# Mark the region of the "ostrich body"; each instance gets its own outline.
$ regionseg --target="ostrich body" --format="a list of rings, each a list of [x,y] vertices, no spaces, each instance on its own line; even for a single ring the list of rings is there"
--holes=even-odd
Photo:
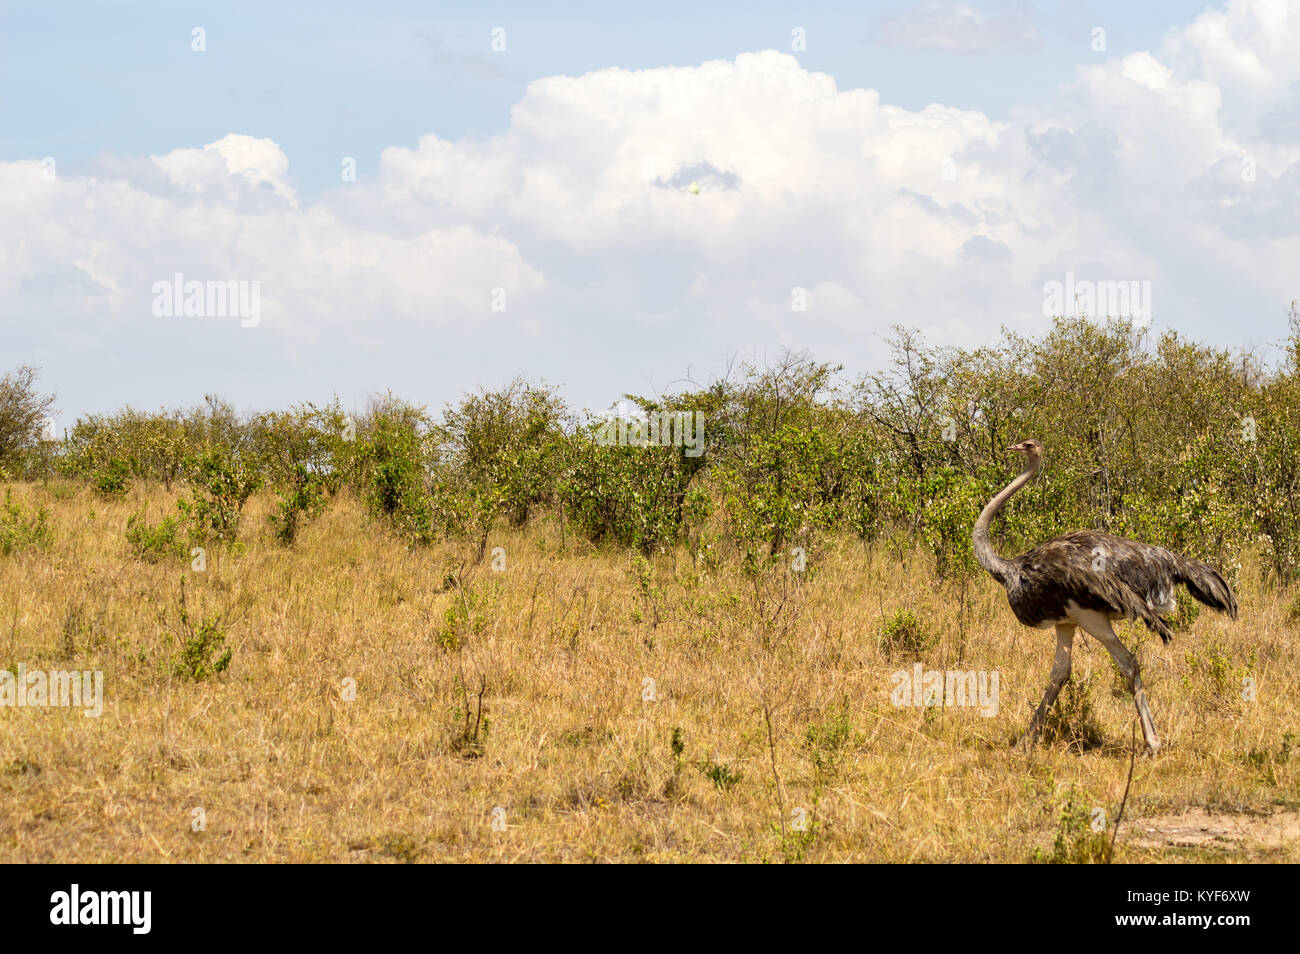
[[[1101,532],[1076,530],[1047,542],[1012,560],[997,555],[988,539],[989,524],[1011,496],[1036,476],[1041,466],[1042,445],[1030,439],[1010,448],[1025,455],[1026,465],[1022,472],[986,505],[976,522],[973,535],[974,552],[979,564],[1006,588],[1009,604],[1020,623],[1040,629],[1056,628],[1057,645],[1048,688],[1034,715],[1025,738],[1031,746],[1040,736],[1047,714],[1070,675],[1072,647],[1076,626],[1097,639],[1112,654],[1132,693],[1147,746],[1154,755],[1160,745],[1144,693],[1136,657],[1123,646],[1110,624],[1113,619],[1142,620],[1167,643],[1174,635],[1161,615],[1175,612],[1175,586],[1181,582],[1197,600],[1236,619],[1238,607],[1230,587],[1211,566],[1168,550]]]

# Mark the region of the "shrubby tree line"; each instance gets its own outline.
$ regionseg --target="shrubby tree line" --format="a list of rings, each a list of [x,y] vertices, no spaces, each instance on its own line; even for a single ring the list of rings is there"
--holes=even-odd
[[[998,344],[973,350],[929,344],[914,330],[894,329],[887,368],[852,380],[837,366],[794,352],[766,365],[742,364],[708,385],[691,384],[659,397],[624,395],[630,414],[690,411],[704,415],[704,454],[666,441],[643,447],[596,439],[610,412],[576,412],[545,384],[518,379],[501,389],[469,395],[435,413],[386,393],[355,414],[334,403],[245,415],[213,396],[191,409],[84,416],[55,439],[41,427],[53,404],[29,367],[0,380],[0,480],[82,480],[100,495],[121,496],[136,482],[157,483],[179,495],[171,527],[133,525],[143,552],[195,539],[237,542],[245,502],[257,491],[275,493],[274,537],[285,546],[340,493],[352,494],[374,518],[415,547],[446,539],[465,540],[483,560],[494,527],[555,519],[566,535],[648,554],[684,542],[697,562],[737,557],[750,571],[773,566],[796,548],[812,555],[829,533],[849,534],[874,547],[929,551],[942,577],[974,571],[969,532],[981,507],[1008,479],[1017,463],[1008,446],[1032,435],[1047,445],[1045,473],[1013,502],[996,529],[1010,551],[1071,529],[1097,528],[1172,547],[1235,571],[1245,550],[1257,547],[1267,574],[1282,584],[1300,577],[1300,320],[1293,305],[1290,335],[1280,361],[1192,342],[1172,330],[1156,336],[1126,321],[1062,318],[1038,338],[1004,332]]]

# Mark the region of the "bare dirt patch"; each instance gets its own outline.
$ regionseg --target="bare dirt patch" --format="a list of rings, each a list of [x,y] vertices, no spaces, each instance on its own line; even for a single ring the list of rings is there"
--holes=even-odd
[[[1194,848],[1238,852],[1243,850],[1293,848],[1300,843],[1300,811],[1281,811],[1270,814],[1233,814],[1213,813],[1198,807],[1181,813],[1143,818],[1133,821],[1128,843],[1136,847],[1153,848]]]

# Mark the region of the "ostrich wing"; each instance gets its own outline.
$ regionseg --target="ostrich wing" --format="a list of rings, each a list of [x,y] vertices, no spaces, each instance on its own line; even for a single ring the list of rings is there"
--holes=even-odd
[[[1068,603],[1132,620],[1141,619],[1168,643],[1173,632],[1159,614],[1172,606],[1176,584],[1184,583],[1196,599],[1235,618],[1238,610],[1231,589],[1211,567],[1168,550],[1100,532],[1078,530],[1043,544],[1017,559],[1016,584],[1008,587],[1008,598],[1017,617],[1028,626],[1066,618]]]

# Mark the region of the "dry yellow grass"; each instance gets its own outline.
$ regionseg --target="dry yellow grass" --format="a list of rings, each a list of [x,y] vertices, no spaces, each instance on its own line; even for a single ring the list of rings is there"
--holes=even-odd
[[[211,550],[205,573],[178,559],[154,565],[133,559],[122,534],[129,514],[144,505],[152,521],[172,510],[174,498],[155,488],[109,503],[79,488],[15,485],[15,499],[51,508],[54,545],[0,558],[0,667],[104,670],[106,707],[97,720],[72,709],[0,708],[0,861],[992,861],[1021,862],[1054,846],[1068,792],[1083,809],[1117,810],[1127,774],[1132,707],[1102,649],[1079,636],[1074,680],[1093,678],[1092,699],[1106,742],[1085,751],[1059,741],[1026,753],[1010,747],[1041,695],[1053,653],[1052,633],[1022,629],[991,579],[971,583],[964,614],[958,588],[934,582],[923,559],[900,560],[845,539],[811,556],[811,571],[757,590],[729,563],[706,571],[684,548],[654,560],[649,589],[642,589],[630,554],[592,548],[550,523],[492,536],[507,558],[504,573],[482,564],[461,574],[464,588],[481,596],[453,649],[438,634],[462,590],[447,579],[469,551],[456,543],[409,553],[347,499],[337,500],[290,551],[274,545],[264,529],[269,498],[250,503],[242,552]],[[1300,761],[1283,739],[1300,731],[1292,690],[1300,678],[1287,594],[1261,588],[1247,571],[1239,624],[1207,611],[1168,648],[1143,628],[1120,628],[1129,645],[1136,641],[1164,750],[1155,759],[1139,756],[1115,861],[1300,860],[1291,811],[1300,799]],[[923,658],[926,668],[998,671],[1000,711],[989,719],[970,708],[895,708],[890,674],[914,663],[877,645],[881,615],[912,608],[941,640]],[[175,675],[173,632],[182,575],[192,616],[233,607],[230,670],[199,682]],[[1233,839],[1162,837],[1183,814],[1232,818]],[[481,687],[486,728],[478,747],[457,743]],[[1242,699],[1243,677],[1255,679],[1256,701]],[[206,829],[193,831],[194,808],[205,812]],[[355,700],[344,700],[344,679],[355,679]]]

